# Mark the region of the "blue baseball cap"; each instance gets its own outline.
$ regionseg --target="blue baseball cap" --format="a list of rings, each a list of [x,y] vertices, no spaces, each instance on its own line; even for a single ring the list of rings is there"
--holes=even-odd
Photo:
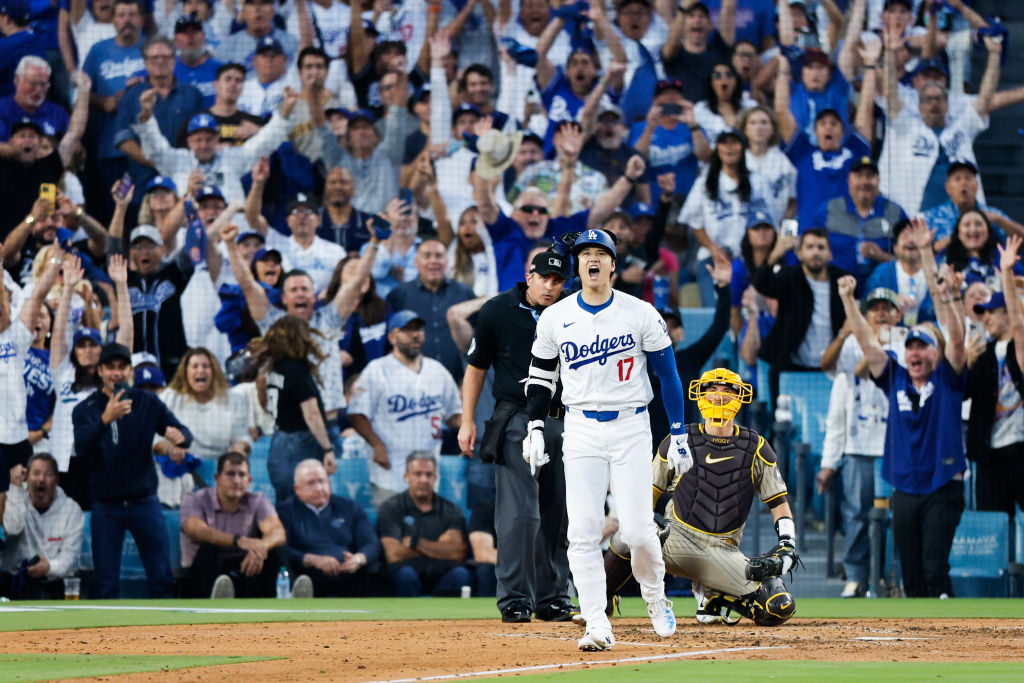
[[[134,379],[133,383],[135,387],[150,386],[155,386],[162,387],[166,386],[166,379],[159,367],[154,366],[134,367]]]
[[[270,35],[266,35],[257,42],[257,44],[253,54],[258,54],[262,52],[270,51],[279,54],[284,54],[284,50],[282,44],[277,39]]]
[[[767,225],[775,229],[775,224],[771,217],[767,212],[761,211],[754,211],[749,214],[745,229],[750,229],[760,225]]]
[[[211,115],[207,113],[200,113],[192,117],[189,121],[187,131],[188,135],[198,131],[207,130],[219,132],[219,126],[215,118]]]
[[[915,77],[929,70],[934,70],[940,72],[944,77],[948,79],[949,75],[948,69],[941,59],[933,57],[934,58],[921,59],[911,75]]]
[[[177,188],[173,180],[165,176],[157,175],[149,181],[146,187],[146,193],[148,193],[159,188],[165,189],[175,193],[177,192]]]
[[[473,114],[479,118],[482,114],[479,108],[469,103],[462,103],[452,111],[452,126],[457,122],[458,118],[464,114]]]
[[[252,255],[251,264],[264,259],[269,256],[272,257],[276,257],[279,263],[282,262],[282,257],[280,252],[275,249],[270,249],[260,248]]]
[[[373,113],[369,110],[360,108],[361,109],[350,110],[348,113],[349,124],[358,119],[365,119],[372,125],[376,124],[376,119]]]
[[[979,315],[986,311],[994,310],[1000,308],[1006,308],[1005,296],[1003,292],[999,291],[993,293],[988,301],[984,303],[974,305],[974,312]]]
[[[653,217],[655,213],[651,205],[644,202],[634,202],[627,208],[627,212],[632,219],[636,219],[642,216]]]
[[[77,345],[82,339],[89,339],[98,345],[102,346],[102,339],[98,330],[90,327],[83,327],[76,331],[73,336],[73,346]]]
[[[30,21],[32,15],[29,0],[3,0],[0,4],[0,14],[5,15],[12,19],[21,23],[26,23]]]
[[[222,201],[226,201],[220,189],[216,186],[208,185],[204,185],[197,193],[195,198],[197,203],[209,198],[216,198]]]
[[[418,321],[425,326],[425,320],[417,312],[407,309],[395,313],[388,319],[388,332],[397,329],[403,328],[413,322]]]
[[[247,230],[238,234],[235,239],[236,244],[240,243],[245,239],[249,237],[254,237],[258,238],[264,245],[266,241],[264,235],[254,230]]]
[[[933,338],[925,328],[916,327],[911,329],[906,338],[904,344],[905,347],[909,346],[912,341],[916,340],[937,348],[938,345],[934,337]]]

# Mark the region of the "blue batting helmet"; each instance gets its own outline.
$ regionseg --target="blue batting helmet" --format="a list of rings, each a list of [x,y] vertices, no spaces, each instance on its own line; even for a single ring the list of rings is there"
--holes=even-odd
[[[599,246],[607,250],[613,258],[616,258],[615,240],[606,230],[594,228],[585,230],[580,233],[573,244],[572,251],[574,259],[584,247],[591,245]]]

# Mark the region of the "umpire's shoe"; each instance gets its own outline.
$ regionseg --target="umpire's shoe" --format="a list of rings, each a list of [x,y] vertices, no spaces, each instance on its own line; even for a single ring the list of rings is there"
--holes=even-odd
[[[528,603],[524,601],[513,601],[501,610],[503,623],[529,623],[531,620],[531,609]]]
[[[544,621],[559,622],[563,622],[573,620],[576,615],[580,614],[580,610],[568,599],[562,598],[556,600],[545,606],[538,609],[536,613],[537,618]]]

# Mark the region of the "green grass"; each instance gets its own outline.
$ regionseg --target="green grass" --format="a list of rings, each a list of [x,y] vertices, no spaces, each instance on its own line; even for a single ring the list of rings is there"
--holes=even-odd
[[[645,683],[678,683],[683,680],[734,683],[738,681],[773,680],[788,683],[795,681],[807,681],[835,683],[850,681],[918,682],[927,680],[985,682],[1021,680],[1020,665],[1016,663],[977,663],[971,662],[943,663],[869,663],[798,661],[783,661],[696,660],[673,662],[626,664],[596,669],[570,669],[555,673],[528,676],[532,682],[552,680],[561,683],[571,683],[584,680],[588,683],[621,683],[628,680],[641,680]]]
[[[64,602],[41,602],[7,603],[0,605],[0,631],[5,631],[142,625],[327,621],[458,619],[497,619],[498,615],[493,598],[422,598],[408,599],[386,598],[361,599],[255,600],[159,600],[83,601],[72,604],[76,607],[102,606],[109,609],[60,609],[70,605]],[[797,617],[816,619],[877,618],[1020,618],[1019,604],[1014,600],[986,599],[957,599],[940,601],[935,599],[881,599],[875,600],[797,599]],[[628,598],[622,602],[622,616],[633,618],[647,617],[643,602],[638,598]],[[680,598],[675,601],[675,613],[682,619],[693,616],[695,604],[691,598]],[[187,610],[194,608],[283,610],[279,612],[233,613],[199,613]],[[132,607],[163,607],[173,611],[157,611],[122,609]],[[4,608],[30,607],[31,611],[13,611]]]
[[[0,681],[30,681],[99,676],[144,672],[177,670],[187,668],[272,660],[276,657],[238,656],[176,656],[154,655],[68,655],[3,654],[0,658]]]

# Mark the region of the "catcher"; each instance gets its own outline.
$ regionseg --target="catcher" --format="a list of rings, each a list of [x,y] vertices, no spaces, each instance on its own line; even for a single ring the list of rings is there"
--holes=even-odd
[[[776,465],[776,455],[765,439],[753,431],[733,424],[741,405],[750,402],[753,389],[731,370],[717,367],[689,383],[689,400],[696,400],[705,423],[686,425],[689,452],[677,457],[667,436],[661,443],[653,461],[655,510],[660,529],[666,572],[691,579],[698,604],[696,619],[703,624],[725,623],[736,624],[742,615],[765,627],[782,624],[795,613],[795,603],[781,577],[800,561],[795,546],[795,527],[787,497],[787,488]],[[771,508],[779,543],[765,554],[749,559],[739,551],[742,533],[755,493]],[[609,612],[617,601],[616,593],[630,577],[629,547],[615,534],[605,555]]]

